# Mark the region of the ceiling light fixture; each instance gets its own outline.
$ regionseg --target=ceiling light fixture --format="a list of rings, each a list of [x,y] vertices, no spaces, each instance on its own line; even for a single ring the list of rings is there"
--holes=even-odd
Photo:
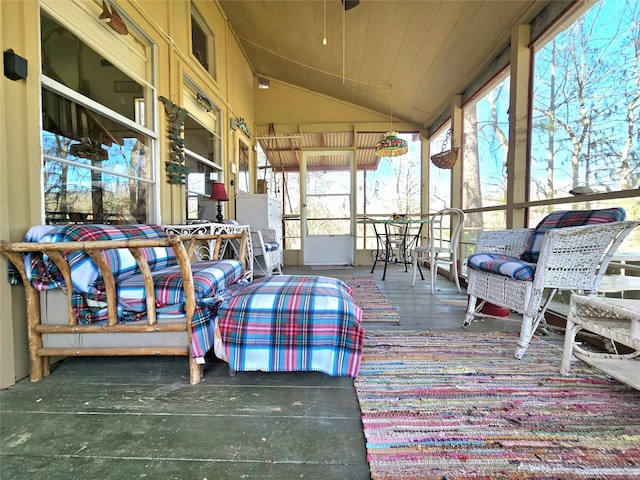
[[[405,139],[398,138],[398,132],[388,131],[383,139],[376,143],[375,155],[381,157],[389,157],[403,155],[408,152],[408,143]]]
[[[323,7],[323,37],[322,44],[326,46],[327,45],[326,30],[326,0],[324,0]]]
[[[391,100],[390,117],[390,130],[386,133],[384,138],[376,143],[375,155],[381,157],[390,157],[403,155],[408,152],[408,142],[405,140],[398,137],[398,132],[393,131],[393,101],[392,86],[390,96]]]

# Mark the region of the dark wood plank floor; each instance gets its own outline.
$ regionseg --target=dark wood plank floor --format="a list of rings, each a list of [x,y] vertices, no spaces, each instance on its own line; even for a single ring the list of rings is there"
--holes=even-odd
[[[36,384],[25,380],[0,393],[0,479],[11,479],[200,479],[370,479],[359,408],[352,380],[348,378],[334,378],[318,373],[279,374],[255,372],[229,377],[226,363],[210,358],[203,383],[189,386],[185,359],[168,357],[86,358],[69,358],[55,366],[51,375]],[[428,281],[420,281],[411,288],[411,276],[398,266],[389,268],[386,281],[380,281],[381,271],[374,272],[377,284],[401,315],[401,325],[364,325],[369,330],[461,330],[465,296],[458,294],[453,284],[439,276],[436,296],[431,296]],[[470,327],[475,331],[519,331],[519,322],[507,319],[478,322]],[[285,273],[307,273],[323,275],[369,275],[368,267],[350,270],[312,271],[305,269],[286,269]]]

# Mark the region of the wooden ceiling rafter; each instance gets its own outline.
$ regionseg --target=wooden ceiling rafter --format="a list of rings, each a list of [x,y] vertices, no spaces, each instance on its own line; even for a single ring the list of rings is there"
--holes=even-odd
[[[275,171],[290,172],[297,172],[300,168],[302,150],[328,151],[326,155],[317,155],[317,164],[309,164],[307,168],[309,171],[320,170],[345,170],[344,159],[339,158],[341,154],[335,155],[330,154],[332,150],[354,149],[356,165],[358,170],[374,171],[379,167],[380,157],[375,156],[375,143],[384,136],[384,132],[356,132],[352,131],[328,132],[307,132],[299,134],[276,134],[275,127],[270,126],[268,135],[255,137],[264,150],[271,168]]]
[[[295,147],[293,140],[289,137],[289,148],[292,153],[296,163],[299,171],[300,165],[300,159],[299,155],[300,149]]]

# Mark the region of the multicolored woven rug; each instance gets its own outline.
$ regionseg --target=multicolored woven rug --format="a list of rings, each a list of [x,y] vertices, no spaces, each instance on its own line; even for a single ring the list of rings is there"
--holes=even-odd
[[[366,335],[361,370],[355,384],[361,408],[371,474],[373,479],[540,479],[640,479],[640,392],[618,383],[580,362],[572,366],[570,377],[559,375],[561,350],[535,338],[521,361],[513,357],[516,336],[504,333],[414,332],[381,332]]]
[[[338,276],[333,278],[338,278],[348,284],[352,287],[352,296],[355,302],[363,311],[363,322],[374,323],[400,323],[400,317],[395,309],[386,299],[383,294],[377,286],[374,279],[371,277],[351,275],[352,276]]]

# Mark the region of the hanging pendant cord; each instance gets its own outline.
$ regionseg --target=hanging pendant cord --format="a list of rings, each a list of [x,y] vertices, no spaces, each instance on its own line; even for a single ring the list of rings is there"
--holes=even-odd
[[[327,45],[326,30],[326,0],[324,0],[323,7],[323,42],[322,40],[323,45]]]
[[[345,69],[346,71],[345,62],[346,62],[345,57],[345,31],[346,27],[345,25],[346,9],[343,9],[343,19],[342,46],[342,55],[343,65],[342,80],[343,86],[345,83],[345,76],[346,74]]]
[[[390,131],[393,131],[393,88],[391,84],[390,91]]]

